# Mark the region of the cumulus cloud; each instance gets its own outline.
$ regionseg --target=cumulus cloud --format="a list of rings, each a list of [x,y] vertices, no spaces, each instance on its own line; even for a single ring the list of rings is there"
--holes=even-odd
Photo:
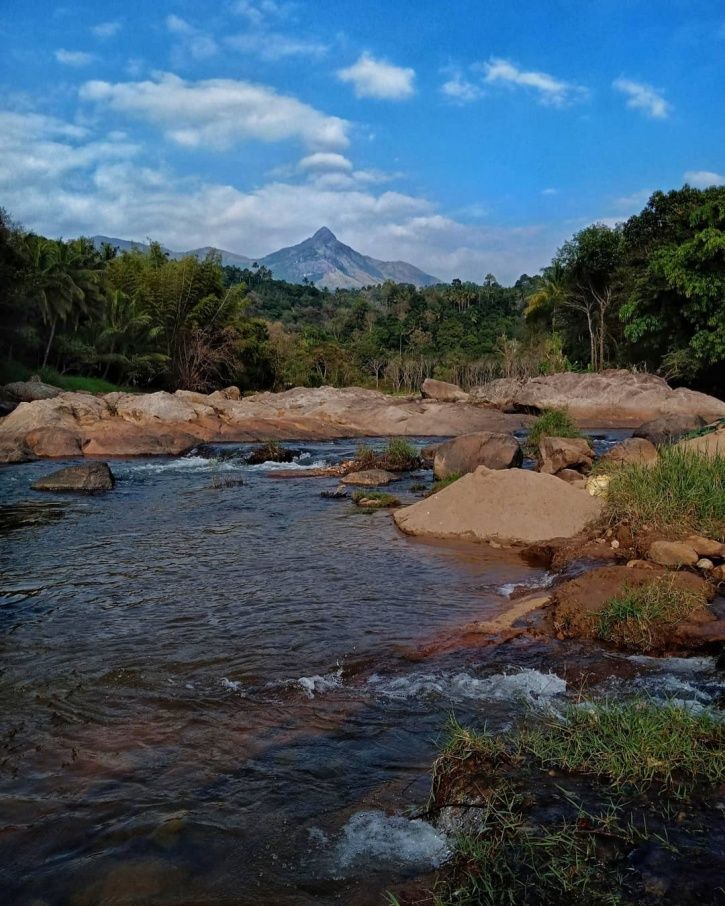
[[[91,32],[97,39],[102,40],[108,39],[116,35],[121,30],[121,22],[119,20],[103,22],[91,27]]]
[[[365,51],[354,64],[337,72],[338,78],[343,82],[352,84],[357,97],[362,97],[392,100],[403,100],[413,95],[414,91],[415,71],[411,68],[400,67],[383,60],[375,58]]]
[[[96,57],[93,54],[81,51],[72,51],[64,49],[57,49],[54,54],[56,60],[61,64],[76,67],[83,67],[92,63]]]
[[[329,152],[317,152],[303,158],[299,163],[299,168],[304,171],[338,171],[349,172],[353,170],[353,164],[349,159],[339,153]]]
[[[689,170],[684,175],[685,182],[694,187],[699,188],[707,188],[711,186],[720,186],[725,185],[725,176],[713,171],[697,170]]]
[[[671,109],[670,105],[656,89],[647,84],[620,77],[611,84],[613,88],[627,97],[626,106],[633,109],[640,111],[649,118],[658,119],[664,119],[668,117]]]
[[[244,17],[253,24],[258,26],[261,25],[271,18],[285,18],[292,13],[293,7],[292,3],[281,3],[276,0],[257,0],[257,3],[252,0],[237,0],[232,5],[232,11]]]
[[[229,36],[224,39],[224,43],[233,49],[246,54],[252,54],[265,61],[272,62],[285,58],[298,56],[321,57],[325,55],[329,49],[328,45],[320,41],[285,35],[280,33],[266,31],[261,33],[255,32],[248,32]]]
[[[440,90],[451,102],[458,104],[464,104],[472,102],[480,98],[483,93],[481,86],[467,79],[459,72],[453,72],[448,80],[443,83]]]
[[[501,85],[511,88],[521,88],[533,91],[541,104],[560,107],[584,98],[588,93],[586,88],[557,78],[545,72],[522,69],[512,62],[502,58],[492,58],[486,62],[477,66],[484,75],[484,83]]]
[[[223,150],[249,140],[272,142],[295,139],[314,149],[325,150],[338,150],[350,144],[347,135],[349,124],[343,119],[326,115],[293,97],[279,94],[272,88],[249,82],[227,79],[214,79],[191,82],[170,73],[161,73],[153,80],[139,82],[113,83],[102,81],[88,81],[81,87],[81,98],[112,110],[141,118],[161,128],[172,141],[188,147],[203,146]]]

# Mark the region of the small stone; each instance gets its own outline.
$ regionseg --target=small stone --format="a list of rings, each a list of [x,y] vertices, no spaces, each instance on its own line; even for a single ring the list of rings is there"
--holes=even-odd
[[[692,566],[696,564],[699,558],[695,549],[689,544],[684,542],[660,540],[652,543],[647,554],[648,558],[659,565],[667,567],[675,567]]]
[[[711,571],[711,576],[717,583],[725,582],[725,565],[721,565],[714,567]]]
[[[717,541],[698,535],[691,535],[686,539],[686,543],[690,544],[695,550],[700,557],[714,558],[725,558],[725,545]]]
[[[617,539],[613,539],[611,542],[611,548],[616,550],[620,547],[620,543]]]
[[[713,561],[707,558],[701,558],[696,564],[697,568],[702,570],[709,571],[713,569],[714,565]]]

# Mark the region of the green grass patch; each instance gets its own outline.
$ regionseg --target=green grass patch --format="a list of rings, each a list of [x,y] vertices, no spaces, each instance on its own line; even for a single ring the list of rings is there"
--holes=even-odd
[[[367,469],[378,468],[390,471],[410,471],[421,467],[421,459],[415,447],[403,438],[391,438],[383,450],[378,452],[365,444],[359,444],[356,449],[355,457],[357,469]]]
[[[669,628],[683,621],[696,609],[705,603],[702,596],[683,587],[674,575],[664,575],[640,585],[624,588],[620,594],[610,599],[598,615],[597,636],[603,640],[644,652],[656,647]]]
[[[357,490],[352,495],[352,499],[355,504],[360,507],[373,509],[400,506],[400,501],[393,495],[385,492]]]
[[[62,374],[53,368],[48,366],[38,369],[33,369],[12,360],[5,360],[0,363],[0,383],[8,383],[26,381],[36,374],[43,382],[67,391],[83,391],[93,393],[107,393],[119,391],[128,392],[139,392],[137,388],[117,385],[99,377],[82,376]]]
[[[584,436],[575,424],[567,411],[559,409],[549,409],[543,411],[532,424],[529,431],[527,442],[528,449],[534,451],[538,450],[539,443],[543,437],[561,437],[576,438]]]
[[[627,464],[611,469],[607,500],[607,511],[612,522],[628,521],[635,536],[648,530],[666,536],[675,537],[691,533],[698,533],[725,542],[725,455],[707,456],[675,446],[661,448],[659,459],[652,465]]]
[[[445,478],[437,480],[434,482],[426,496],[431,496],[449,486],[458,480],[462,477],[462,473],[453,473]]]

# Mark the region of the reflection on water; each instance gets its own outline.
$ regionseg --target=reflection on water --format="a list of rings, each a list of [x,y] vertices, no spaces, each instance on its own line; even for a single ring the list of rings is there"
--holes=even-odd
[[[439,864],[448,844],[426,826],[397,816],[426,800],[430,760],[451,713],[504,728],[524,708],[552,708],[567,697],[567,650],[522,639],[500,647],[435,654],[421,662],[412,656],[421,645],[469,621],[489,618],[505,607],[510,587],[545,579],[543,573],[498,550],[418,543],[397,533],[387,512],[355,519],[349,502],[322,500],[319,491],[335,487],[336,479],[268,480],[264,468],[244,466],[241,446],[225,445],[179,459],[115,461],[116,489],[105,497],[46,499],[28,489],[32,480],[53,468],[46,462],[0,469],[2,512],[21,529],[5,535],[0,546],[0,812],[0,886],[9,902],[90,904],[105,902],[378,903],[383,890],[398,879]],[[352,455],[353,441],[303,445],[297,468],[335,462]],[[701,706],[714,694],[711,662],[703,661],[698,672],[680,678]],[[406,499],[418,475],[401,480],[395,492]],[[245,480],[243,485],[213,481],[221,473]],[[637,663],[636,671],[655,675],[660,667]]]

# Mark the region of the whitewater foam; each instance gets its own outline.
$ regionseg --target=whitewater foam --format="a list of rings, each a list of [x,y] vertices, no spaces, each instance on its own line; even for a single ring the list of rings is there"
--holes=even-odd
[[[361,811],[352,816],[344,827],[334,850],[335,867],[344,873],[353,867],[369,866],[384,862],[424,868],[437,868],[451,856],[452,851],[448,839],[428,823],[420,819],[410,820],[400,816],[390,816],[381,811]]]
[[[567,686],[566,681],[555,674],[541,672],[531,668],[521,668],[515,672],[498,674],[480,678],[465,672],[453,674],[440,673],[414,674],[388,679],[375,674],[369,678],[368,685],[375,693],[392,698],[442,697],[452,699],[482,699],[498,701],[524,700],[532,704],[548,703],[551,699],[565,694]]]
[[[342,668],[339,668],[337,671],[322,675],[303,676],[292,682],[306,693],[309,698],[314,698],[317,694],[331,691],[342,686]]]

